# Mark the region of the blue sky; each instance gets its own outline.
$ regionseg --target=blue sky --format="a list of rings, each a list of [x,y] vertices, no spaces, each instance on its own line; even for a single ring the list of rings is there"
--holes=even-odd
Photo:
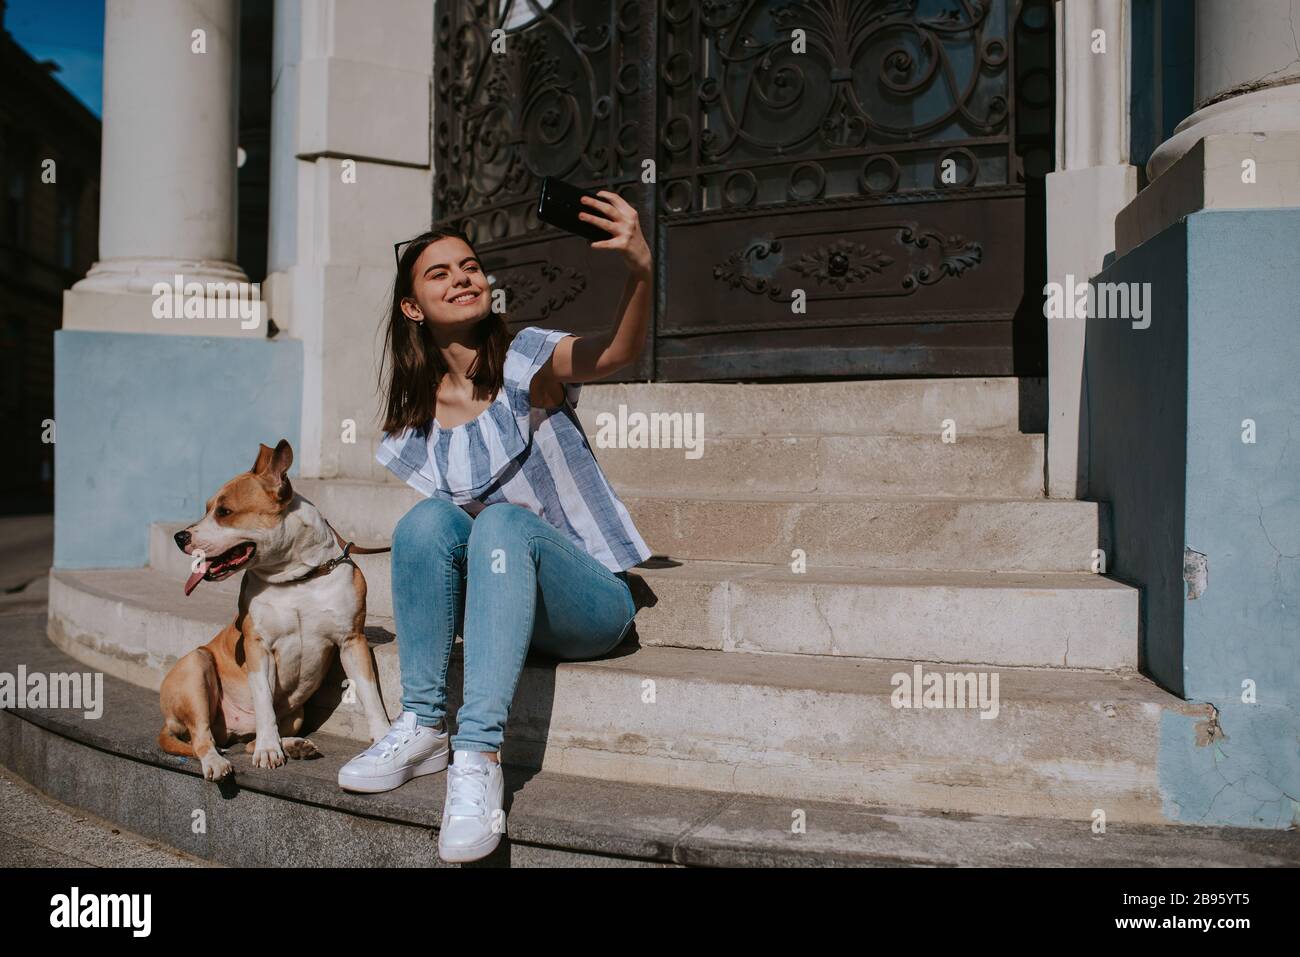
[[[99,118],[102,110],[102,55],[104,24],[104,0],[8,0],[4,26],[17,42],[37,60],[53,60],[62,68],[53,75]]]

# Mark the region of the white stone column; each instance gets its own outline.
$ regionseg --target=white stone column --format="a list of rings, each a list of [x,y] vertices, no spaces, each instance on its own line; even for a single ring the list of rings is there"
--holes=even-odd
[[[1084,282],[1101,270],[1104,258],[1114,249],[1114,217],[1136,194],[1137,170],[1129,162],[1129,1],[1121,0],[1058,0],[1056,5],[1057,41],[1057,82],[1056,171],[1047,176],[1047,266],[1049,283]],[[1075,498],[1086,492],[1086,422],[1080,420],[1085,323],[1077,319],[1048,319],[1048,493],[1050,497]]]
[[[156,319],[150,307],[155,283],[173,284],[179,274],[185,283],[241,283],[248,279],[235,263],[236,232],[238,0],[107,0],[105,15],[103,137],[101,166],[99,260],[65,298],[64,327],[106,331],[265,335],[264,330],[241,329],[238,322],[184,322]]]
[[[1178,125],[1173,136],[1156,149],[1146,167],[1150,178],[1154,181],[1206,136],[1229,133],[1268,133],[1300,130],[1300,0],[1254,0],[1233,3],[1220,0],[1196,0],[1196,27],[1195,112]]]

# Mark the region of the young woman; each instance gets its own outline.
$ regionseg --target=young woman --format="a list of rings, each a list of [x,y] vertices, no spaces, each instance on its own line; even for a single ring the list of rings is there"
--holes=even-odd
[[[651,554],[596,462],[573,409],[582,383],[598,380],[637,361],[646,338],[650,306],[651,257],[633,208],[613,192],[601,191],[581,217],[611,233],[591,248],[618,251],[630,271],[613,330],[585,337],[527,326],[511,338],[503,316],[492,310],[490,283],[465,236],[447,231],[424,233],[400,251],[386,342],[387,406],[378,461],[428,497],[399,520],[392,537],[392,590],[403,694],[401,713],[386,736],[340,769],[339,784],[347,790],[373,792],[394,788],[417,775],[449,770],[438,853],[446,861],[470,861],[488,855],[500,842],[504,789],[498,754],[510,706],[530,646],[562,660],[605,656],[625,638],[636,611],[625,572]],[[448,662],[456,633],[463,635],[464,690],[449,768],[445,715]]]

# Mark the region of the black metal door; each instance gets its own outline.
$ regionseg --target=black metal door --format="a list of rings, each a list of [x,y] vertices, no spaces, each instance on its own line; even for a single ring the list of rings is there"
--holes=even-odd
[[[435,68],[435,218],[458,222],[473,237],[497,282],[507,289],[511,325],[546,324],[581,332],[608,326],[624,280],[617,260],[536,222],[534,204],[542,175],[615,189],[639,207],[658,265],[653,347],[627,378],[720,379],[835,375],[1035,375],[1043,372],[1042,178],[1051,165],[1053,17],[1048,0],[439,0]]]

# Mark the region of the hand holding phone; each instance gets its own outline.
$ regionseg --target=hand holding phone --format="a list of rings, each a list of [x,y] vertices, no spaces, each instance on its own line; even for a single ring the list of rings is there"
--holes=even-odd
[[[596,197],[596,191],[582,189],[552,177],[545,177],[542,183],[537,210],[538,219],[593,242],[610,239],[612,234],[596,225],[579,219],[578,214],[582,212],[591,212],[590,208],[581,202],[581,197],[585,195]]]
[[[650,251],[640,228],[636,209],[618,194],[611,191],[584,190],[562,181],[548,177],[543,181],[538,208],[539,219],[589,240],[592,248],[618,251],[637,280],[649,281],[652,267]],[[584,214],[599,219],[601,223],[581,218]]]

